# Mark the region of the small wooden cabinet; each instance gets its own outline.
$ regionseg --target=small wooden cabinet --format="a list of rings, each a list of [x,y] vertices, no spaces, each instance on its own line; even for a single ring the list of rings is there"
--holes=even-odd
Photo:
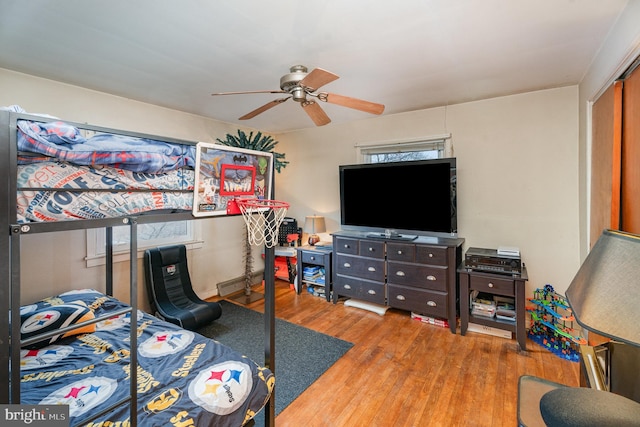
[[[461,247],[464,240],[456,238],[419,237],[415,240],[407,241],[379,238],[367,238],[365,233],[344,231],[334,234],[334,297],[343,296],[409,311],[429,316],[447,319],[452,333],[456,333],[457,321],[457,282],[456,266],[461,260]]]
[[[298,280],[297,293],[299,294],[304,283],[311,285],[323,286],[325,290],[326,301],[331,301],[332,287],[332,253],[331,249],[319,249],[312,246],[306,246],[297,248],[297,268]],[[321,267],[324,271],[324,279],[322,282],[311,280],[304,279],[304,268],[308,266],[316,266]],[[334,300],[336,297],[334,292]]]
[[[467,270],[462,264],[459,269],[460,283],[460,311],[461,335],[465,335],[469,322],[508,331],[514,333],[521,350],[526,351],[525,299],[525,283],[528,279],[526,268],[523,265],[521,274],[517,276]],[[475,290],[490,294],[511,297],[515,299],[516,321],[502,320],[480,316],[473,316],[470,312],[470,293]]]

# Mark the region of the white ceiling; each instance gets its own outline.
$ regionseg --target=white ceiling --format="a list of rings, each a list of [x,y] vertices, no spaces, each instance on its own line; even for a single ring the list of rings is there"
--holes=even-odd
[[[291,100],[245,122],[237,118],[282,95],[266,94],[211,96],[214,92],[254,90],[279,90],[279,78],[296,64],[327,69],[341,78],[321,88],[325,91],[385,104],[385,115],[579,83],[628,0],[403,0],[399,1],[339,0],[302,1],[298,0],[108,0],[0,0],[0,68],[9,69],[262,130],[275,133],[315,126],[297,103]],[[370,114],[322,102],[322,106],[334,124],[369,118]]]

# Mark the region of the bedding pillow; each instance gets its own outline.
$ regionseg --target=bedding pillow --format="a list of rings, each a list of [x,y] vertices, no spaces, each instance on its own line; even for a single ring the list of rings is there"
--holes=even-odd
[[[21,338],[24,340],[33,336],[90,320],[95,318],[93,311],[82,301],[65,302],[61,304],[53,304],[49,301],[43,301],[27,306],[21,307]],[[84,333],[90,333],[95,331],[95,323],[87,326],[64,333],[58,334],[39,342],[25,347],[30,349],[39,348],[52,344],[63,338]]]

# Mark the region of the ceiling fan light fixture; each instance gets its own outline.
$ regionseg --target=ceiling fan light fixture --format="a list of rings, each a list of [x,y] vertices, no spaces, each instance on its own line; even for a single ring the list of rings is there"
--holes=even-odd
[[[293,88],[291,92],[290,92],[292,96],[294,101],[299,102],[305,102],[306,100],[306,92],[303,88],[298,86],[298,87]]]

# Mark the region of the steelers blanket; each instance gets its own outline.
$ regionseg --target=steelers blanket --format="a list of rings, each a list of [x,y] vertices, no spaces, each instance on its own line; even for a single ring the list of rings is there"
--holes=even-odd
[[[245,424],[264,406],[273,390],[274,378],[272,372],[222,344],[139,311],[137,316],[138,346],[138,365],[136,370],[138,403],[137,420],[139,426],[240,426]],[[128,427],[130,412],[127,404],[92,422],[85,422],[89,417],[130,394],[129,380],[131,376],[129,334],[131,316],[127,314],[110,318],[97,324],[94,332],[64,337],[43,347],[36,346],[21,351],[22,404],[66,404],[70,407],[71,425]],[[58,306],[78,305],[88,307],[97,318],[110,311],[127,307],[122,302],[92,290],[69,292],[23,308],[23,324],[32,334],[41,315],[43,328],[47,327],[48,319]]]

